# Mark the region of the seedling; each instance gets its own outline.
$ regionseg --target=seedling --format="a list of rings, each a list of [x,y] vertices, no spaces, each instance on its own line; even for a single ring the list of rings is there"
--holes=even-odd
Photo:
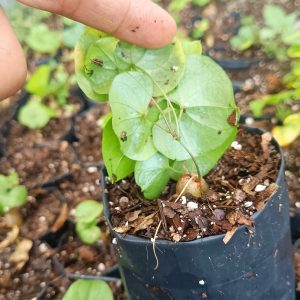
[[[70,86],[74,83],[74,77],[68,75],[63,66],[51,61],[46,65],[40,66],[32,75],[26,83],[26,90],[34,96],[19,110],[18,121],[22,124],[32,129],[36,129],[45,127],[51,119],[59,115],[59,109],[72,110],[71,106],[67,104],[67,99],[69,95]],[[42,102],[50,97],[55,100],[57,104],[56,107],[50,107]]]
[[[75,213],[76,231],[79,237],[84,243],[88,244],[92,244],[96,242],[99,238],[101,234],[100,228],[97,225],[98,219],[103,210],[103,206],[99,203],[94,200],[85,200],[77,205],[75,209]]]
[[[209,58],[201,55],[201,47],[199,42],[188,42],[183,45],[178,39],[163,49],[144,49],[120,41],[103,33],[87,28],[76,49],[76,72],[79,85],[87,95],[95,100],[101,101],[103,94],[108,94],[109,102],[112,112],[112,116],[104,128],[102,149],[104,162],[112,182],[116,182],[134,173],[135,181],[141,188],[146,199],[156,199],[164,189],[170,179],[177,180],[186,173],[197,173],[198,180],[212,169],[234,139],[237,131],[238,109],[235,104],[231,82],[221,68]],[[93,64],[94,59],[101,61],[101,65]]]
[[[263,16],[264,14],[264,26],[260,27],[256,25],[253,18],[246,17],[242,22],[242,25],[237,35],[232,38],[230,42],[233,48],[243,51],[256,44],[262,46],[262,49],[267,55],[274,56],[279,60],[285,60],[287,57],[287,49],[289,46],[300,45],[300,29],[298,24],[297,26],[297,13],[286,14],[286,12],[279,6],[268,4],[264,6]]]
[[[291,68],[290,72],[286,74],[283,78],[283,82],[285,86],[284,90],[278,93],[266,96],[260,99],[256,99],[250,103],[250,107],[252,111],[255,116],[260,116],[266,106],[276,106],[276,117],[279,122],[282,123],[282,126],[276,126],[273,130],[273,134],[274,136],[281,146],[286,146],[290,144],[299,137],[300,133],[300,122],[299,111],[297,114],[297,110],[299,110],[299,106],[295,103],[300,100],[300,60],[296,60],[291,62]],[[295,47],[294,50],[288,53],[295,57],[298,53]]]
[[[105,281],[99,280],[86,280],[80,279],[82,280],[78,280],[71,284],[71,285],[67,291],[63,298],[63,300],[98,300],[96,299],[103,300],[113,300],[113,295],[111,290],[109,286]]]
[[[12,171],[11,171],[8,176],[0,175],[0,214],[6,213],[7,212],[13,208],[19,207],[21,206],[26,202],[28,193],[26,187],[22,185],[19,185],[19,178],[17,173]]]

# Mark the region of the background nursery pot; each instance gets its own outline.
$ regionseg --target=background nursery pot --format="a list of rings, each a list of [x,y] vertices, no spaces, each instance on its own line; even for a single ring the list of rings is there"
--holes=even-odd
[[[294,290],[294,275],[292,257],[292,247],[290,234],[289,207],[287,188],[284,177],[284,161],[281,160],[280,170],[276,182],[279,187],[266,203],[264,208],[253,216],[256,233],[251,238],[245,226],[240,226],[226,246],[223,241],[224,235],[211,236],[193,241],[176,243],[160,240],[156,241],[156,252],[159,264],[158,269],[154,269],[156,264],[151,241],[136,236],[128,235],[124,236],[113,231],[109,213],[108,195],[104,192],[103,196],[104,206],[104,212],[111,230],[116,242],[116,251],[121,275],[128,293],[131,299],[218,299],[262,299],[273,299],[280,300],[295,299]],[[107,190],[105,182],[106,171],[102,169],[102,181],[103,191]],[[250,131],[259,132],[258,130],[252,129]],[[273,141],[278,150],[278,145]]]

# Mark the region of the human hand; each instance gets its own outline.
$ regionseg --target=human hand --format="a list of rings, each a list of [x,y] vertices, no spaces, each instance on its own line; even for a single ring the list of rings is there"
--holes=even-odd
[[[120,39],[148,48],[157,48],[162,47],[171,42],[176,33],[176,25],[173,19],[162,9],[157,5],[148,0],[50,0],[18,0],[24,4],[36,8],[59,14],[98,29],[106,32]],[[4,14],[0,8],[0,34],[2,47],[0,45],[0,74],[1,78],[0,93],[0,100],[12,95],[23,85],[26,75],[26,64],[20,47]]]

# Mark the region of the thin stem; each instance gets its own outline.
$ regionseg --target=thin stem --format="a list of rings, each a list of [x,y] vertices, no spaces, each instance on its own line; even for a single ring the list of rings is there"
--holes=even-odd
[[[200,170],[194,157],[187,147],[179,140],[178,141],[183,148],[187,151],[191,158],[196,168],[197,172],[199,178],[201,178],[201,175]]]

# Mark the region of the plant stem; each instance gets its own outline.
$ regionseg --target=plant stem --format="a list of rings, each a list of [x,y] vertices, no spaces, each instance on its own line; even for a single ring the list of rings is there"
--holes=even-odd
[[[187,147],[179,140],[178,141],[180,144],[187,152],[190,156],[196,168],[197,172],[199,178],[201,178],[201,175],[200,170],[194,157]]]

